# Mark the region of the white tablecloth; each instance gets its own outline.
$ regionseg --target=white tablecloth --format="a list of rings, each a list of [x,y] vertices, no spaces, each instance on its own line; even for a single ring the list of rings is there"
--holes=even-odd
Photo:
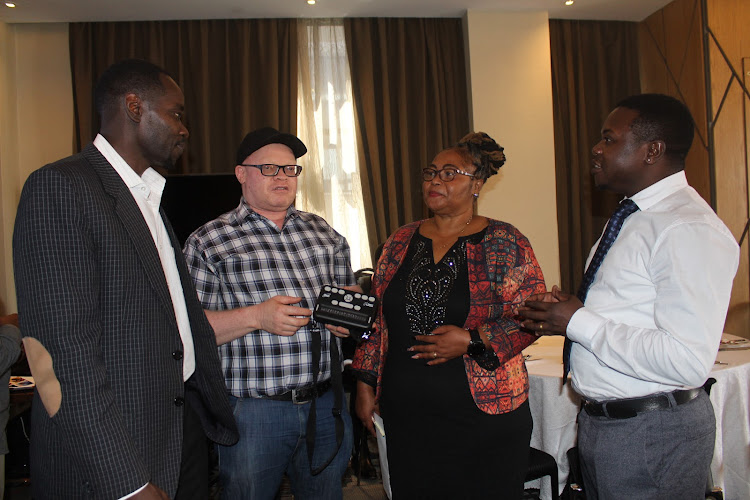
[[[715,485],[723,488],[726,500],[750,500],[750,350],[730,350],[718,352],[717,361],[725,364],[716,364],[710,376],[718,381],[712,388],[710,398],[715,409],[717,429],[714,456],[711,468]],[[580,398],[568,385],[562,386],[562,367],[561,358],[563,337],[543,337],[524,352],[531,357],[525,362],[530,376],[530,407],[534,422],[531,445],[552,455],[557,460],[561,493],[568,475],[567,450],[574,446],[576,441],[576,418],[580,405]],[[550,499],[549,482],[544,478],[541,482],[542,499]],[[540,487],[537,481],[527,484],[527,487]],[[740,338],[725,334],[726,338],[736,339]]]

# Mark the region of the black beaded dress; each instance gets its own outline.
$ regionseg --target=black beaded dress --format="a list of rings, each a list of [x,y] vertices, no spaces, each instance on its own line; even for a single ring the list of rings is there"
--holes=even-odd
[[[382,379],[381,412],[384,420],[393,499],[418,499],[519,498],[522,490],[517,488],[519,470],[508,464],[510,452],[527,453],[532,421],[527,404],[508,414],[492,415],[480,411],[472,398],[462,356],[436,366],[427,366],[425,360],[415,360],[407,349],[417,343],[413,335],[428,333],[443,324],[463,326],[469,312],[470,300],[466,245],[468,241],[479,243],[484,235],[484,231],[460,238],[437,264],[433,259],[432,241],[416,232],[412,239],[404,261],[384,293],[383,310],[389,333],[388,351]],[[515,483],[509,492],[506,482]]]

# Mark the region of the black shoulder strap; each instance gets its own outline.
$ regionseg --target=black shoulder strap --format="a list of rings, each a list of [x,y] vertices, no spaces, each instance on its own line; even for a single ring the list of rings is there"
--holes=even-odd
[[[344,431],[344,423],[342,414],[343,400],[343,389],[340,354],[336,337],[329,333],[330,337],[331,369],[332,390],[334,391],[334,402],[332,413],[335,419],[335,428],[337,445],[331,456],[319,467],[313,467],[313,459],[316,429],[316,401],[317,393],[313,390],[313,397],[307,422],[306,433],[306,440],[309,462],[312,475],[317,475],[325,469],[333,460],[337,454],[343,441]],[[320,328],[317,323],[312,323],[311,329],[312,339],[312,365],[313,385],[317,386],[322,346]]]

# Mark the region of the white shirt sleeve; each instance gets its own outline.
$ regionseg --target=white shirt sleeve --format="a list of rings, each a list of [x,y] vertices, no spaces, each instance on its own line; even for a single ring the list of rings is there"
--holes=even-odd
[[[652,315],[655,327],[640,327],[607,318],[586,307],[579,309],[572,317],[567,330],[568,337],[592,353],[599,363],[619,373],[644,381],[684,387],[696,387],[703,384],[713,365],[721,336],[733,280],[738,264],[738,248],[735,241],[709,224],[692,221],[688,223],[678,223],[668,228],[659,236],[651,254],[651,260],[645,263],[655,291],[655,298],[645,297],[641,307],[653,307]],[[609,300],[619,300],[616,295]]]

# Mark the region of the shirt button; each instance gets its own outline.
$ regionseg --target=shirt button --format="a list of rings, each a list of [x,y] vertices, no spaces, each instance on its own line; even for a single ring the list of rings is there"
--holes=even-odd
[[[176,360],[182,360],[183,358],[183,351],[179,350],[176,350],[172,353],[172,357]]]
[[[174,398],[174,405],[177,407],[182,407],[184,404],[184,398],[179,396]]]

